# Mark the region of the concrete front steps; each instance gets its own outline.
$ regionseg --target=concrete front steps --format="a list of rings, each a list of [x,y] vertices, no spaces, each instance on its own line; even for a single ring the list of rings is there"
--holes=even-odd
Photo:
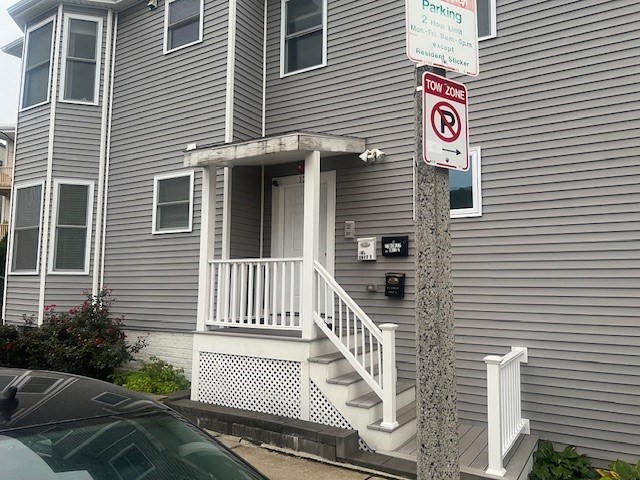
[[[397,384],[396,401],[398,426],[390,431],[382,430],[382,401],[360,376],[340,352],[331,352],[309,358],[310,378],[327,399],[360,435],[363,441],[373,450],[392,451],[399,447],[416,434],[416,391],[414,382],[400,381]],[[377,351],[365,353],[377,359]],[[374,365],[374,375],[378,375],[377,365]]]

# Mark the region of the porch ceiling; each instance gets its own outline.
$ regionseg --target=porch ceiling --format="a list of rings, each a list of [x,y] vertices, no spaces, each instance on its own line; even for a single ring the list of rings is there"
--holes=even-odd
[[[308,152],[319,151],[322,159],[324,157],[348,154],[361,154],[365,149],[365,140],[360,138],[301,132],[295,132],[283,135],[233,143],[202,147],[185,151],[184,166],[198,167],[211,166],[220,167],[280,164],[303,160]]]

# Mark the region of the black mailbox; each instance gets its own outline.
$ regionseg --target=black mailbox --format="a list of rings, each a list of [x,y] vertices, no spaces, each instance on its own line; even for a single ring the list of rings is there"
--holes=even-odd
[[[398,298],[404,298],[405,282],[405,273],[392,273],[390,272],[385,274],[385,296],[389,297]]]

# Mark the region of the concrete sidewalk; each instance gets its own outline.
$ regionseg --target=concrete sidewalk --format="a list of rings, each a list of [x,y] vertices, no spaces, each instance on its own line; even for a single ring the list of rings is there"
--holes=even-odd
[[[403,479],[399,477],[358,467],[330,462],[320,457],[268,446],[259,446],[236,437],[210,431],[208,432],[272,480],[368,480]]]

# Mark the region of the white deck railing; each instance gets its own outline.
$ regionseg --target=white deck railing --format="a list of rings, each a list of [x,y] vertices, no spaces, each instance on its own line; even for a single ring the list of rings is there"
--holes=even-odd
[[[381,426],[382,430],[392,430],[399,424],[396,420],[396,388],[397,374],[396,370],[395,337],[396,324],[385,324],[377,326],[335,280],[329,272],[318,261],[314,262],[317,291],[313,308],[314,322],[326,335],[383,402],[383,421]]]
[[[229,326],[251,328],[301,330],[300,314],[301,268],[302,258],[258,259],[247,259],[215,260],[210,262],[211,280],[211,300],[207,324],[214,326]]]
[[[507,472],[503,467],[503,460],[521,433],[529,434],[529,419],[522,419],[521,401],[520,363],[527,363],[527,348],[521,347],[512,347],[511,352],[503,357],[491,355],[484,358],[487,368],[488,446],[488,468],[485,473],[502,476]]]

